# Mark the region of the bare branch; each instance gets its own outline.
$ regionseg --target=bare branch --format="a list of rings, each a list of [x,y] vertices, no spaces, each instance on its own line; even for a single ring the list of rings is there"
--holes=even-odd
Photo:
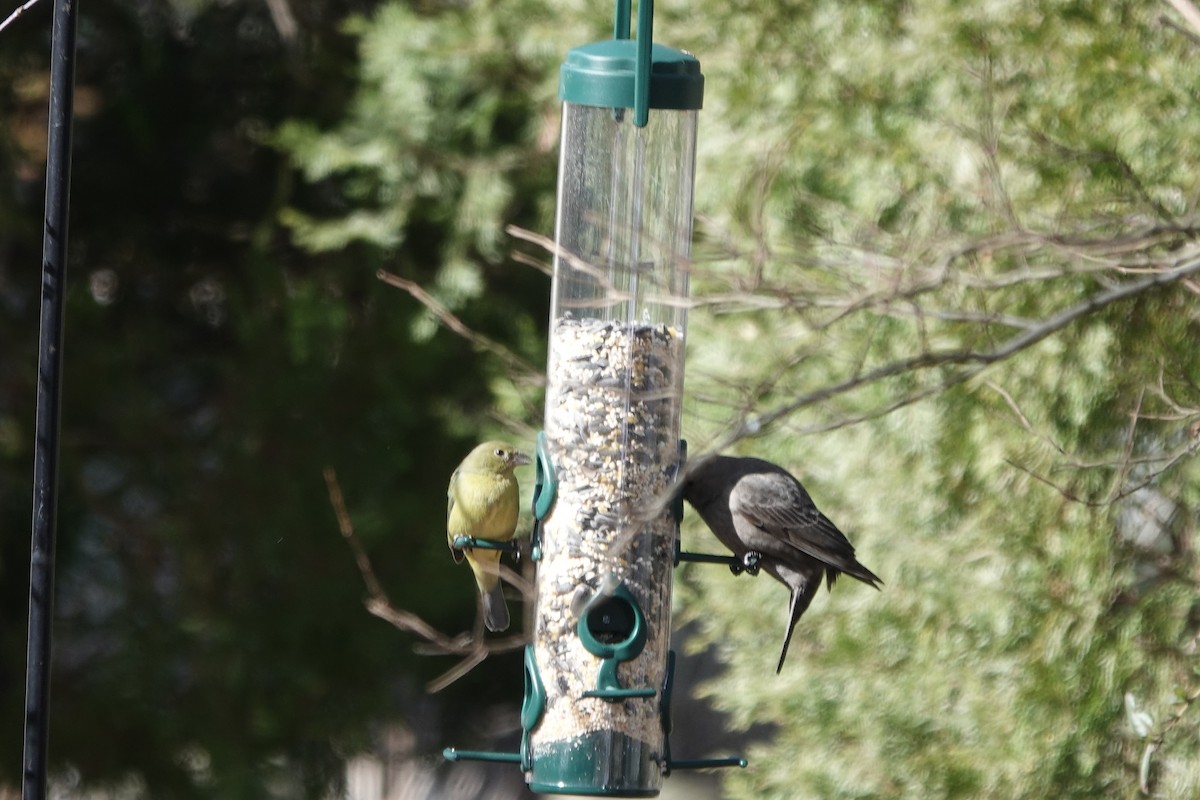
[[[1165,744],[1167,736],[1178,725],[1189,710],[1200,698],[1200,688],[1193,688],[1182,697],[1179,705],[1174,712],[1163,724],[1155,737],[1148,742],[1142,759],[1143,765],[1140,778],[1140,789],[1143,795],[1148,796],[1152,795],[1152,786],[1149,778],[1151,758]],[[1196,641],[1199,637],[1193,639],[1193,647]]]
[[[1158,21],[1163,25],[1179,33],[1189,40],[1193,45],[1200,46],[1200,36],[1195,33],[1187,27],[1179,23],[1164,14],[1159,16]]]
[[[327,491],[338,522],[339,531],[350,547],[363,578],[370,596],[374,598],[387,598],[374,572],[364,548],[356,537],[340,485],[337,479],[335,470],[327,465],[323,471],[323,476],[326,483]]]
[[[287,0],[265,0],[274,25],[284,43],[290,45],[296,40],[299,29],[295,16]]]
[[[414,613],[395,607],[391,602],[378,579],[362,544],[355,533],[335,471],[332,467],[326,466],[323,472],[329,498],[337,519],[340,532],[351,549],[367,590],[364,605],[369,612],[399,629],[416,635],[427,642],[429,646],[415,648],[418,653],[430,655],[452,655],[461,657],[461,661],[426,687],[431,692],[440,691],[481,663],[491,654],[519,649],[527,643],[527,636],[515,635],[493,640],[486,639],[479,614],[477,616],[474,633],[452,637],[441,632]],[[506,566],[500,569],[501,578],[520,587],[524,591],[528,589],[527,583]]]
[[[998,392],[1020,421],[1022,428],[1050,446],[1061,456],[1068,458],[1070,465],[1078,470],[1103,469],[1114,469],[1112,484],[1107,497],[1101,500],[1091,500],[1080,497],[1073,492],[1011,459],[1006,459],[1006,463],[1054,489],[1067,499],[1093,507],[1100,507],[1116,503],[1151,485],[1160,477],[1184,459],[1195,455],[1200,449],[1200,440],[1193,436],[1189,442],[1171,452],[1135,457],[1133,453],[1138,420],[1153,418],[1141,412],[1146,390],[1140,393],[1135,409],[1130,414],[1131,420],[1120,458],[1097,463],[1086,463],[1072,456],[1060,445],[1047,436],[1037,431],[1011,395],[996,383],[989,381],[985,385]],[[1157,467],[1145,473],[1134,484],[1128,481],[1133,468],[1150,465]],[[1171,421],[1178,421],[1180,417],[1173,417]]]
[[[1072,324],[1111,305],[1200,272],[1200,257],[1192,257],[1173,268],[1099,292],[1079,303],[1049,317],[991,350],[975,350],[964,348],[927,351],[892,362],[806,394],[753,417],[741,420],[720,446],[727,447],[739,439],[757,435],[770,425],[803,409],[883,380],[915,371],[941,367],[959,367],[956,371],[943,380],[905,395],[893,402],[862,414],[805,430],[805,432],[828,431],[879,417],[967,381],[991,366],[1035,345]]]
[[[961,349],[929,351],[891,363],[796,399],[758,417],[758,426],[762,427],[811,405],[856,389],[866,384],[918,369],[942,366],[968,365],[936,387],[939,391],[963,383],[991,366],[1033,346],[1075,322],[1115,303],[1171,283],[1200,271],[1200,258],[1195,258],[1171,270],[1165,270],[1149,277],[1105,290],[1055,315],[990,351]],[[914,400],[929,396],[928,391],[914,393]]]
[[[1017,417],[1023,429],[1027,432],[1037,437],[1063,456],[1068,454],[1060,444],[1036,430],[1032,423],[1021,409],[1014,398],[1000,385],[992,381],[985,381],[984,385],[998,393]]]
[[[523,252],[514,250],[509,253],[513,261],[529,266],[549,277],[553,274],[552,267],[544,262]]]
[[[26,2],[19,6],[6,18],[0,24],[0,33],[24,13],[34,6],[39,0],[26,0]]]
[[[1123,491],[1133,465],[1133,452],[1135,445],[1135,437],[1145,396],[1144,386],[1139,395],[1134,409],[1130,414],[1130,422],[1116,471],[1114,475],[1109,493],[1109,501],[1111,502],[1127,494]]]
[[[1200,408],[1183,406],[1170,396],[1166,389],[1165,382],[1165,366],[1160,363],[1157,383],[1154,389],[1154,394],[1169,407],[1173,413],[1170,417],[1159,417],[1179,420],[1200,416]]]
[[[856,297],[823,296],[805,285],[769,286],[758,276],[751,292],[708,295],[698,298],[655,298],[656,302],[675,302],[690,308],[708,306],[713,314],[739,311],[829,309],[836,313],[824,320],[804,318],[812,330],[824,330],[865,310],[883,316],[914,318],[921,330],[921,348],[917,354],[866,370],[866,351],[848,378],[781,404],[765,412],[755,412],[755,399],[779,392],[784,377],[811,352],[799,349],[756,385],[731,384],[728,388],[740,399],[731,404],[737,417],[716,440],[715,450],[726,447],[741,438],[757,435],[801,410],[879,382],[933,369],[951,370],[941,379],[913,390],[880,407],[820,424],[794,428],[802,434],[830,431],[886,415],[970,380],[988,367],[1033,346],[1083,318],[1153,288],[1174,283],[1187,287],[1200,266],[1194,247],[1164,267],[1164,255],[1151,255],[1156,251],[1177,249],[1184,240],[1196,238],[1196,227],[1155,220],[1117,235],[1044,234],[1022,229],[968,244],[948,253],[907,286],[901,282],[908,271],[900,261],[889,265],[886,288],[865,290]],[[1066,278],[1090,274],[1105,288],[1079,303],[1043,319],[1020,317],[984,310],[924,307],[917,299],[951,285],[984,292],[1020,284]],[[996,325],[1014,329],[1018,332],[988,350],[971,346],[938,350],[929,344],[936,339],[928,321],[973,323],[990,335]],[[1018,254],[1024,267],[983,277],[953,266],[964,259],[989,260],[997,250]],[[560,248],[548,237],[511,226],[506,232],[569,261],[573,269],[596,270]],[[832,246],[839,251],[849,251],[862,269],[878,275],[885,265],[865,266],[872,254],[858,245]],[[1040,269],[1028,263],[1034,255],[1062,257],[1065,265]],[[1174,462],[1176,457],[1133,458],[1129,451],[1122,462],[1127,468],[1136,464]],[[837,269],[822,272],[844,283],[855,283],[844,262]],[[727,257],[753,261],[757,255],[731,251]],[[1116,276],[1145,275],[1136,281],[1116,282]],[[1122,497],[1131,489],[1118,479],[1116,492]],[[1106,152],[1092,157],[1120,158]],[[1050,443],[1062,455],[1067,455],[1060,446]],[[1078,465],[1113,467],[1113,461],[1100,465]]]
[[[1178,12],[1191,27],[1196,34],[1200,34],[1200,10],[1189,0],[1164,0]]]
[[[520,356],[502,344],[472,329],[443,304],[431,295],[418,283],[383,270],[378,270],[377,277],[382,281],[390,285],[404,290],[428,309],[444,326],[481,349],[496,355],[515,373],[521,375],[526,382],[539,386],[545,384],[545,377],[540,371]]]
[[[1024,473],[1035,480],[1053,489],[1065,498],[1070,501],[1093,507],[1100,505],[1095,502],[1079,496],[1066,488],[1055,483],[1049,479],[1035,472],[1031,469],[1007,457],[1005,461],[1008,465]]]
[[[427,690],[431,693],[437,693],[468,673],[485,660],[488,654],[488,648],[480,647],[474,650],[458,664],[427,684]]]
[[[903,317],[915,317],[921,319],[929,319],[945,322],[959,322],[986,325],[998,324],[1007,327],[1027,330],[1037,326],[1037,320],[994,312],[977,312],[953,310],[927,309],[913,304],[909,306],[883,308],[880,313],[888,316]]]

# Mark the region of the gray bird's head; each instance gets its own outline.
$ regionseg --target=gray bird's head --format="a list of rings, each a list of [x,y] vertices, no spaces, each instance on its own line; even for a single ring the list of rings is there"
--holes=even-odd
[[[729,487],[729,465],[736,460],[713,454],[705,454],[689,460],[684,470],[682,485],[682,493],[685,500],[694,507],[698,508],[719,498],[723,489],[727,494]]]

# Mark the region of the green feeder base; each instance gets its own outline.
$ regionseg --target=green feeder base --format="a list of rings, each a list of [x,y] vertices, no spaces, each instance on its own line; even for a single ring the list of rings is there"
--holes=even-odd
[[[653,753],[647,744],[615,731],[596,731],[572,740],[537,746],[533,757],[533,768],[529,778],[529,787],[533,792],[575,795],[618,797],[656,797],[661,789],[663,771],[659,754]]]

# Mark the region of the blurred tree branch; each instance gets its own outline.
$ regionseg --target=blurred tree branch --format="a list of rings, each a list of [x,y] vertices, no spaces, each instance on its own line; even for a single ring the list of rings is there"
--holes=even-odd
[[[544,374],[519,355],[501,343],[473,329],[415,281],[410,280],[384,270],[378,270],[377,277],[388,285],[404,290],[428,309],[441,324],[479,348],[498,357],[513,374],[514,379],[522,383],[542,386],[545,382]]]
[[[1139,773],[1139,789],[1144,796],[1152,796],[1154,787],[1151,778],[1152,759],[1156,752],[1164,746],[1171,731],[1180,724],[1187,713],[1200,697],[1200,687],[1194,687],[1180,693],[1178,706],[1159,728],[1157,734],[1148,741],[1143,752]],[[1193,652],[1200,637],[1194,637],[1192,643]]]
[[[6,18],[0,24],[0,33],[24,13],[34,6],[39,0],[26,0],[26,2],[19,6]]]
[[[1094,238],[1019,231],[975,242],[948,252],[925,276],[906,286],[894,281],[884,289],[868,289],[860,293],[816,292],[804,285],[770,287],[758,273],[751,291],[716,292],[677,300],[691,308],[712,307],[724,314],[762,311],[793,312],[822,309],[834,312],[826,320],[806,318],[808,327],[821,331],[860,313],[914,319],[920,327],[920,350],[864,370],[865,356],[849,376],[764,410],[758,404],[791,372],[817,351],[803,347],[790,357],[780,354],[776,369],[755,386],[743,391],[739,410],[711,449],[720,451],[745,438],[762,435],[800,411],[888,380],[936,371],[952,370],[939,379],[904,393],[884,405],[796,429],[803,434],[828,431],[868,421],[943,392],[1032,347],[1072,325],[1111,306],[1165,286],[1179,284],[1192,293],[1199,293],[1195,278],[1200,271],[1200,246],[1178,246],[1178,240],[1195,241],[1196,229],[1172,224],[1155,224],[1133,233]],[[1087,276],[1104,287],[1072,305],[1041,318],[990,311],[923,305],[922,298],[946,287],[966,288],[984,295],[1019,284],[1053,281],[1074,276]],[[966,347],[935,348],[929,345],[928,321],[974,324],[990,336],[991,325],[1013,329],[1017,332],[990,348]],[[1060,266],[1022,269],[978,276],[953,268],[965,258],[980,258],[991,263],[1003,251],[1013,252],[1021,262],[1036,254],[1057,260]],[[873,272],[883,260],[899,275],[905,271],[905,264],[865,250],[852,272]],[[509,225],[507,233],[546,249],[552,255],[562,255],[553,239]],[[1168,460],[1168,466],[1197,450],[1193,442]],[[818,264],[844,276],[847,263]],[[1179,249],[1166,255],[1156,251],[1175,244]],[[694,275],[704,276],[698,262],[692,265]],[[751,262],[758,253],[744,256]]]
[[[1115,472],[1107,495],[1097,500],[1088,499],[1010,458],[1005,462],[1055,490],[1068,500],[1090,506],[1099,507],[1117,502],[1153,484],[1158,478],[1180,462],[1195,455],[1200,449],[1200,432],[1194,424],[1189,430],[1188,438],[1183,444],[1166,451],[1159,450],[1149,455],[1135,456],[1134,451],[1139,421],[1147,419],[1170,419],[1175,421],[1192,418],[1200,420],[1200,408],[1184,409],[1162,392],[1160,379],[1160,398],[1179,410],[1168,416],[1143,413],[1144,391],[1140,395],[1135,408],[1130,414],[1130,422],[1119,459],[1096,462],[1082,461],[1068,452],[1062,445],[1036,430],[1010,393],[992,381],[985,382],[987,386],[998,393],[1017,417],[1023,429],[1048,445],[1077,470],[1110,469]],[[1152,467],[1140,472],[1137,480],[1130,481],[1130,473],[1137,467]]]
[[[277,32],[286,45],[293,45],[300,30],[295,16],[287,0],[266,0],[266,4]]]
[[[947,378],[908,393],[885,405],[866,412],[803,429],[807,432],[828,431],[876,418],[965,382],[992,366],[1033,346],[1070,325],[1115,303],[1130,299],[1151,290],[1182,281],[1200,272],[1200,256],[1192,255],[1142,279],[1114,286],[1094,294],[1080,302],[1033,324],[1024,326],[1025,330],[992,349],[953,348],[923,351],[911,356],[896,360],[836,383],[805,394],[761,413],[745,411],[719,447],[727,447],[739,439],[760,434],[771,424],[786,418],[800,410],[874,383],[904,374],[941,367],[960,367]]]
[[[1191,27],[1196,35],[1200,35],[1200,10],[1189,0],[1164,0],[1178,12]]]
[[[415,648],[418,653],[429,655],[449,655],[461,657],[460,662],[427,685],[428,692],[436,693],[468,673],[493,653],[510,651],[523,647],[527,642],[525,635],[515,635],[493,640],[486,639],[483,631],[482,617],[478,616],[472,633],[451,636],[441,632],[417,615],[393,605],[375,574],[365,549],[355,533],[335,471],[332,467],[326,467],[323,472],[330,502],[336,516],[340,532],[350,548],[367,590],[364,605],[370,613],[388,622],[400,630],[414,634],[427,642],[427,646]],[[500,577],[527,592],[524,581],[511,570],[501,567]]]

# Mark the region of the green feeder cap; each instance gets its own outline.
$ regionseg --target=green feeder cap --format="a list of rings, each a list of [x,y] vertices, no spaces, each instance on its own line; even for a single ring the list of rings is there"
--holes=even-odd
[[[569,50],[560,72],[560,100],[578,105],[614,108],[634,108],[637,42],[629,39],[614,39],[591,43]],[[651,49],[651,66],[649,107],[654,109],[697,110],[702,107],[704,80],[698,59],[683,51],[654,42]]]

